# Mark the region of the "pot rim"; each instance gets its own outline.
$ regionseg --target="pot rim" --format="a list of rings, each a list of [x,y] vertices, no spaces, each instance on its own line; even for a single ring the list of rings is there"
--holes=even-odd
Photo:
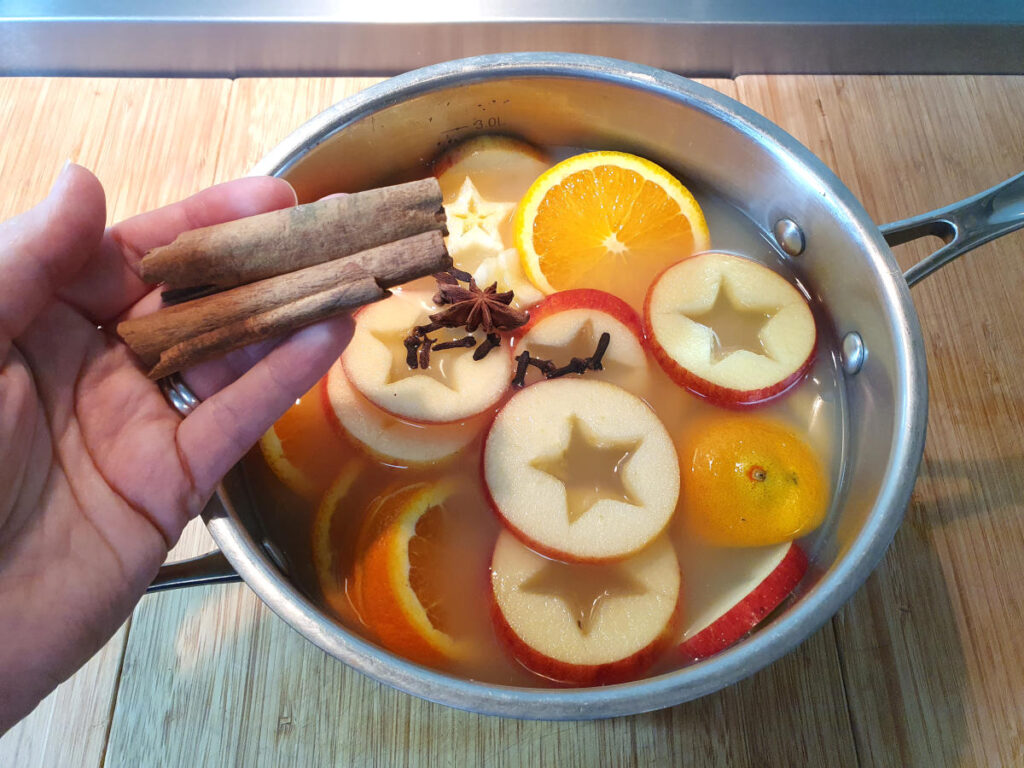
[[[753,110],[705,86],[661,70],[614,59],[567,53],[520,53],[479,56],[432,65],[381,82],[326,109],[293,132],[253,168],[252,175],[281,175],[305,154],[349,124],[402,101],[440,89],[495,79],[535,77],[563,77],[602,81],[643,90],[708,112],[749,136],[822,193],[833,213],[849,221],[879,279],[884,300],[893,311],[889,323],[897,366],[895,430],[890,446],[890,461],[877,496],[864,525],[843,556],[783,616],[732,647],[701,662],[666,673],[628,683],[585,689],[538,689],[475,682],[419,666],[379,648],[333,621],[285,579],[244,527],[239,524],[227,492],[219,490],[225,509],[206,520],[212,537],[246,583],[274,612],[322,650],[376,680],[431,701],[479,713],[530,719],[588,719],[634,714],[670,706],[711,693],[746,677],[787,654],[829,620],[855,592],[882,558],[898,527],[913,489],[924,445],[927,411],[926,365],[919,321],[902,274],[886,243],[859,201],[815,155],[783,130]]]

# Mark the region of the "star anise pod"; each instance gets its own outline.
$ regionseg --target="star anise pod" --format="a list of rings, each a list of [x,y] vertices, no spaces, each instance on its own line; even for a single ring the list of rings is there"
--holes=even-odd
[[[455,270],[435,275],[438,285],[438,292],[434,298],[435,303],[446,306],[443,310],[430,315],[430,320],[443,327],[464,327],[470,334],[479,328],[489,334],[499,331],[511,331],[525,324],[528,319],[528,314],[511,306],[514,295],[512,291],[498,292],[496,282],[481,291],[470,274]],[[460,280],[468,283],[468,287],[461,285]]]
[[[473,277],[465,271],[453,268],[435,275],[438,291],[433,298],[434,303],[446,308],[429,316],[430,323],[415,327],[405,339],[406,361],[410,369],[429,368],[431,351],[439,351],[461,347],[466,348],[476,346],[476,340],[472,335],[438,344],[427,335],[442,328],[464,328],[470,335],[480,327],[486,334],[486,338],[474,352],[473,359],[479,361],[501,344],[501,337],[496,331],[511,331],[525,324],[529,318],[528,314],[510,306],[514,296],[512,291],[498,293],[496,283],[483,290],[479,289]],[[468,288],[460,284],[467,283]]]

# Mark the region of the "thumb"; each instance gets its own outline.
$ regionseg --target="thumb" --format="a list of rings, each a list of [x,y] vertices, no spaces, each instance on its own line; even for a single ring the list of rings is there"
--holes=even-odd
[[[99,180],[85,168],[69,162],[62,170],[46,199],[30,210],[0,225],[0,312],[0,361],[5,357],[9,343],[20,335],[51,299],[59,288],[76,274],[98,250],[105,224],[105,196]]]

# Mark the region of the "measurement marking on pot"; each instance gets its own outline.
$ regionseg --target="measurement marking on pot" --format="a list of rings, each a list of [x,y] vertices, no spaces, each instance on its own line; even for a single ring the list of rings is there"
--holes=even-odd
[[[486,121],[482,119],[477,119],[473,121],[473,127],[478,130],[489,129],[493,129],[501,127],[502,121],[500,116],[493,116],[486,119]]]

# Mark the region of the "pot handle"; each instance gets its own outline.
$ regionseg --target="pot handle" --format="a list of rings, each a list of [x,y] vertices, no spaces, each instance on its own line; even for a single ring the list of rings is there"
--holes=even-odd
[[[147,593],[157,592],[186,587],[214,584],[238,582],[241,578],[227,559],[218,549],[190,559],[163,564],[147,589]],[[202,513],[203,518],[207,518],[211,512],[218,509],[221,504],[218,494],[214,494],[208,502]]]
[[[987,190],[966,199],[924,214],[881,226],[880,231],[890,246],[895,246],[926,236],[938,236],[945,244],[933,253],[904,272],[904,278],[911,287],[940,268],[967,252],[994,239],[1024,227],[1024,172]]]
[[[146,592],[151,593],[186,587],[214,584],[240,582],[241,578],[227,559],[218,549],[200,556],[185,560],[163,564],[151,584],[147,587]]]

